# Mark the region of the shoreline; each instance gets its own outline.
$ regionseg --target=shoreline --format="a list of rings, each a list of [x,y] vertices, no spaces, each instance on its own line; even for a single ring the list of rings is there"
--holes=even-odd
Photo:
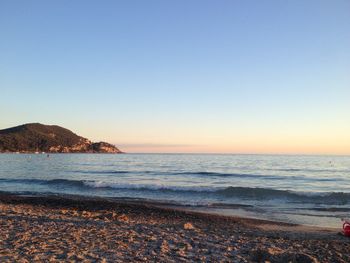
[[[229,217],[230,218],[243,218],[247,220],[267,221],[273,224],[287,224],[303,226],[310,228],[323,229],[327,229],[337,231],[342,225],[341,219],[333,220],[331,223],[326,221],[322,222],[323,218],[322,216],[316,221],[312,221],[308,224],[307,220],[299,220],[291,217],[287,218],[280,217],[283,213],[280,214],[276,211],[270,214],[261,213],[260,207],[248,204],[237,203],[229,204],[222,203],[200,204],[196,204],[182,203],[172,200],[137,197],[131,197],[95,195],[86,195],[78,193],[43,192],[23,191],[8,191],[0,190],[0,194],[7,195],[27,196],[48,198],[59,198],[77,200],[83,200],[90,201],[95,200],[112,202],[116,203],[141,204],[160,208],[173,209],[180,211],[184,211],[202,214],[206,214]],[[311,217],[314,215],[306,215]]]
[[[342,228],[316,226],[285,222],[281,221],[235,215],[227,215],[205,209],[198,209],[183,205],[174,204],[170,202],[166,202],[143,199],[123,197],[111,197],[89,196],[69,194],[54,194],[48,193],[38,194],[29,192],[21,194],[17,193],[0,191],[0,203],[6,203],[10,205],[23,204],[44,206],[57,209],[68,208],[74,208],[80,210],[97,210],[120,209],[136,213],[140,211],[153,213],[156,212],[160,215],[166,215],[174,213],[179,216],[191,216],[201,218],[209,218],[213,220],[238,222],[249,226],[253,225],[257,227],[266,226],[271,229],[291,231],[299,230],[302,232],[306,231],[309,232],[338,234]]]
[[[146,261],[167,261],[171,262],[192,261],[209,261],[261,262],[259,261],[284,262],[290,260],[294,262],[350,262],[350,246],[349,239],[337,234],[341,229],[336,229],[313,227],[256,219],[210,214],[146,202],[95,197],[56,195],[47,196],[19,195],[1,192],[0,197],[0,261],[5,262],[17,261],[21,256],[29,261],[42,260],[80,260],[91,262],[115,261],[119,262],[130,260],[135,262]],[[32,247],[34,243],[39,241],[40,245]]]

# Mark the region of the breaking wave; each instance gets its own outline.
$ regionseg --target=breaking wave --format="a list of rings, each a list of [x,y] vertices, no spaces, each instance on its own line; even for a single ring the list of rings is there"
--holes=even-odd
[[[350,193],[340,192],[322,192],[308,193],[285,190],[266,188],[242,187],[230,186],[225,188],[205,187],[169,186],[161,185],[139,184],[123,184],[103,181],[91,180],[79,180],[57,179],[48,180],[34,179],[0,179],[0,183],[9,183],[43,185],[56,189],[61,188],[88,189],[92,191],[95,190],[109,190],[116,191],[120,190],[135,191],[151,191],[155,192],[159,191],[164,193],[168,192],[182,194],[211,195],[220,196],[224,198],[234,198],[254,200],[266,200],[270,199],[285,200],[291,202],[296,202],[318,204],[333,204],[344,205],[350,203]]]

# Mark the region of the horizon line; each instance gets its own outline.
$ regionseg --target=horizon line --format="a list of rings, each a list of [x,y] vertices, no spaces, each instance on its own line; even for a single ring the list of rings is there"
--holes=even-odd
[[[290,156],[342,156],[346,157],[350,156],[350,152],[349,154],[343,154],[327,153],[321,154],[323,153],[229,153],[209,152],[123,152],[123,154],[172,154],[192,155],[190,154],[197,155],[201,155],[199,154],[208,155],[263,155]]]

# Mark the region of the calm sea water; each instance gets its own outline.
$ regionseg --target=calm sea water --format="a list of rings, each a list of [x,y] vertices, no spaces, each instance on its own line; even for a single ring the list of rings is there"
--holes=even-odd
[[[230,215],[237,215],[304,224],[336,227],[340,227],[340,218],[350,217],[350,156],[287,156],[265,155],[217,155],[183,154],[134,154],[114,155],[92,154],[53,154],[48,157],[41,154],[0,154],[0,191],[37,194],[58,193],[110,197],[145,199],[149,201],[166,202],[171,204],[184,206],[191,209]]]

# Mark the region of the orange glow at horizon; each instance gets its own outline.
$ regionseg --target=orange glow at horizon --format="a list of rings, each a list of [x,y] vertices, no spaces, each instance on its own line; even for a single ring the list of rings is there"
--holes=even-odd
[[[189,146],[182,145],[178,146],[164,145],[165,146],[160,145],[156,146],[151,144],[148,147],[146,144],[141,146],[135,145],[124,145],[122,144],[119,146],[123,151],[131,153],[205,153],[240,154],[238,153],[247,154],[311,154],[350,155],[350,142],[335,144],[321,144],[316,142],[310,143],[306,143],[302,141],[292,141],[285,143],[276,144],[275,142],[271,143],[266,141],[264,142],[249,144],[241,143],[222,145],[187,145]]]
[[[246,125],[239,126],[233,123],[216,124],[208,123],[188,123],[180,125],[175,125],[171,123],[166,123],[151,126],[147,123],[138,123],[131,126],[126,123],[113,130],[113,128],[107,129],[102,125],[94,127],[82,127],[81,134],[96,141],[102,140],[113,143],[123,151],[131,153],[222,153],[265,154],[315,154],[350,155],[350,131],[350,124],[336,120],[325,122],[320,121],[311,123],[295,121],[296,122],[274,123],[274,126],[263,125],[263,123]],[[87,130],[91,135],[85,134]]]

